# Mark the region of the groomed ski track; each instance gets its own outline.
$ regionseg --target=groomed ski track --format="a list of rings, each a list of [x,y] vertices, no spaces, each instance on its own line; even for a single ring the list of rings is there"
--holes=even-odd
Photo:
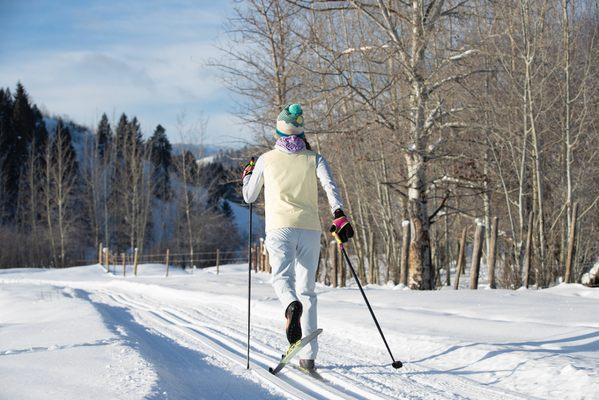
[[[276,316],[260,313],[253,303],[251,354],[251,369],[246,371],[246,299],[225,291],[222,295],[186,290],[184,285],[168,286],[117,279],[100,282],[20,279],[14,282],[52,286],[58,288],[71,288],[77,297],[88,301],[98,309],[108,325],[117,326],[126,332],[140,325],[149,331],[193,351],[217,359],[219,366],[260,384],[269,389],[274,398],[309,399],[486,399],[494,400],[529,399],[534,397],[504,389],[485,385],[468,378],[437,370],[423,361],[406,363],[402,369],[394,370],[385,359],[384,348],[379,352],[371,350],[381,345],[379,336],[372,336],[372,346],[353,345],[348,347],[346,339],[326,330],[320,335],[319,372],[323,380],[314,379],[289,365],[276,377],[268,372],[268,367],[276,365],[285,347],[284,335],[276,327]],[[164,398],[189,398],[171,393]],[[394,349],[398,355],[410,350]],[[119,311],[106,313],[106,309]],[[176,381],[176,375],[168,378]],[[190,360],[179,360],[184,364]]]
[[[282,351],[269,344],[279,334],[263,326],[254,326],[251,350],[252,358],[251,373],[264,382],[274,387],[286,397],[294,399],[434,399],[511,399],[532,398],[487,387],[461,377],[438,377],[431,379],[428,375],[431,370],[422,365],[407,364],[401,371],[395,371],[389,366],[372,365],[364,375],[355,375],[322,368],[318,371],[326,381],[320,381],[288,367],[275,377],[268,372],[268,367],[276,365]],[[223,310],[211,305],[200,310],[181,307],[163,306],[148,296],[125,293],[119,290],[101,290],[96,293],[96,299],[107,304],[126,308],[145,326],[163,335],[203,353],[210,353],[218,357],[224,357],[232,363],[245,367],[246,361],[245,326],[237,321],[243,321],[243,315],[231,316],[232,309]],[[365,352],[329,347],[329,341],[321,343],[320,364],[327,367],[329,361],[334,365],[335,354],[342,354],[345,360],[351,359],[352,364],[358,365],[367,363],[368,357]],[[416,373],[407,379],[405,373]],[[422,378],[418,378],[417,372],[423,374]]]
[[[260,381],[269,386],[286,398],[297,399],[366,399],[370,400],[409,399],[488,399],[492,400],[529,399],[533,397],[485,386],[464,377],[443,374],[421,363],[408,363],[399,371],[393,370],[388,364],[382,365],[369,355],[370,349],[356,348],[351,349],[336,345],[337,340],[324,332],[320,337],[319,372],[325,381],[319,381],[293,368],[288,367],[275,377],[268,372],[268,367],[276,365],[285,346],[281,335],[277,335],[266,319],[253,315],[251,349],[251,374]],[[196,351],[226,360],[233,368],[246,367],[246,314],[237,308],[219,306],[215,299],[200,306],[167,305],[150,294],[141,294],[137,291],[128,291],[117,288],[103,289],[88,291],[91,301],[123,308],[133,316],[136,322],[155,332]],[[359,373],[354,372],[347,365],[359,367]],[[344,364],[337,364],[341,357]]]
[[[363,399],[376,400],[405,399],[521,399],[530,397],[486,387],[463,377],[436,376],[435,372],[423,365],[407,364],[399,372],[386,365],[376,365],[376,361],[370,360],[366,351],[344,349],[331,347],[333,340],[322,341],[319,362],[324,367],[318,370],[325,381],[320,381],[292,368],[287,368],[275,377],[266,370],[278,362],[282,351],[268,343],[279,342],[270,328],[254,325],[251,351],[251,373],[260,380],[275,388],[285,397],[295,399]],[[166,306],[146,295],[134,294],[113,289],[96,291],[93,299],[106,304],[125,308],[143,325],[194,350],[225,358],[233,364],[245,367],[246,342],[245,333],[244,316],[231,307],[224,310],[212,304],[199,309],[176,306]],[[327,365],[335,365],[335,354],[342,354],[345,361],[357,365],[374,364],[363,374],[357,375],[326,368]]]

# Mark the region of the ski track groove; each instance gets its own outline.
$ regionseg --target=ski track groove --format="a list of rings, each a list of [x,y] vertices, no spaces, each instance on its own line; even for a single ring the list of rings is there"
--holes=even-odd
[[[356,398],[337,389],[338,388],[328,386],[309,377],[300,372],[293,374],[288,373],[275,376],[269,373],[266,366],[276,362],[262,355],[261,360],[257,362],[254,356],[254,364],[261,364],[260,368],[251,369],[252,373],[271,385],[276,387],[286,395],[296,398],[323,399],[339,399],[344,400]],[[218,338],[204,331],[196,325],[187,323],[176,317],[180,322],[153,310],[146,305],[138,303],[132,307],[138,312],[142,309],[149,317],[168,330],[176,330],[187,335],[193,340],[199,342],[210,349],[236,363],[245,367],[245,358],[241,357],[243,353],[242,349],[235,349],[235,344],[228,342],[226,337]],[[113,302],[130,308],[134,302],[116,294],[107,294]],[[150,328],[167,337],[173,337],[152,324]],[[122,297],[120,301],[117,297]]]
[[[205,329],[210,330],[212,336],[220,336],[220,340],[235,341],[236,343],[232,345],[244,353],[246,349],[245,335],[238,332],[227,327],[222,319],[216,319],[215,317],[201,313],[197,310],[193,310],[204,317],[202,318],[214,320],[215,324],[208,324],[203,320],[199,320],[180,310],[173,310],[166,307],[162,307],[163,312],[171,314],[175,313],[174,317],[191,326],[197,329],[198,325]],[[383,399],[387,400],[398,398],[394,396],[391,397],[362,388],[363,382],[357,382],[353,383],[347,380],[342,379],[340,375],[334,372],[320,374],[330,376],[329,383],[334,379],[338,382],[337,387],[338,390],[351,391],[352,398],[361,398],[370,400]],[[255,334],[252,343],[252,361],[259,357],[265,368],[277,364],[282,352],[266,345],[261,341],[255,338]],[[298,372],[291,372],[285,368],[278,376],[291,377],[295,379],[299,378],[310,382],[314,382],[313,378],[307,377],[304,373]],[[150,308],[148,304],[138,302],[121,294],[120,296],[124,299],[125,303],[133,304],[145,308]],[[409,392],[401,393],[402,398],[411,398]],[[397,395],[397,388],[388,387],[387,389]],[[222,336],[225,329],[222,328],[227,328],[228,333],[225,340]],[[264,329],[264,332],[273,337],[272,331]],[[181,317],[181,313],[192,320],[191,321]],[[264,358],[263,355],[270,355],[271,358]],[[270,338],[273,342],[277,342],[277,339]],[[252,329],[254,334],[256,329]]]
[[[440,387],[431,384],[431,377],[426,375],[432,372],[438,375],[444,372],[421,363],[409,363],[403,367],[402,371],[419,373],[423,376],[416,375],[410,378],[420,385],[429,387],[431,391],[426,394],[425,398],[431,398],[431,392],[436,392],[443,398],[468,398],[513,399],[533,399],[533,396],[525,395],[505,389],[490,387],[466,377],[458,376],[435,377],[432,381],[440,381]],[[350,379],[358,388],[363,386],[365,380],[369,381],[371,385],[379,390],[385,390],[393,395],[397,396],[397,387],[388,385],[387,380],[382,377],[385,373],[381,374],[381,367],[373,367],[361,372],[359,376],[340,365],[340,371],[320,370],[321,375],[334,376],[341,379],[343,385],[347,384]],[[202,308],[209,310],[210,314],[205,313],[196,308],[192,310],[202,318],[196,321],[202,323],[202,319],[210,319],[215,322],[215,327],[219,332],[223,325],[223,319],[228,313],[208,306],[202,302]],[[447,397],[442,391],[457,386],[461,387],[464,392],[475,392],[467,397],[461,397],[457,394]],[[352,354],[344,353],[346,360],[351,357],[351,365],[358,365],[365,362],[363,354],[357,353]],[[321,348],[320,359],[325,361],[324,365],[335,365],[335,354],[327,354]],[[251,328],[254,332],[259,329],[263,331],[262,335],[271,337],[269,342],[278,342],[279,336],[273,334],[271,328]],[[229,328],[232,335],[237,335],[245,346],[245,333],[237,328]],[[406,398],[422,398],[413,396],[412,392],[401,393]],[[375,345],[377,351],[386,359],[386,354]],[[229,318],[233,323],[238,325],[239,318]],[[368,379],[366,374],[371,373],[378,379]],[[274,350],[275,356],[280,355]],[[219,315],[218,319],[212,315]],[[287,346],[285,341],[282,347]],[[272,326],[272,322],[266,326]],[[438,392],[439,388],[444,390]],[[179,311],[185,315],[184,311]]]
[[[351,371],[347,366],[334,364],[335,355],[332,351],[324,352],[321,349],[320,354],[324,365],[332,365],[333,367],[319,369],[319,373],[325,378],[325,382],[315,380],[298,371],[287,369],[276,377],[255,374],[256,368],[252,369],[254,375],[283,391],[286,395],[298,398],[297,390],[322,396],[325,391],[328,395],[323,398],[353,398],[369,400],[384,399],[491,399],[502,400],[532,398],[511,391],[488,387],[471,379],[457,376],[439,376],[442,372],[426,366],[421,363],[406,364],[399,373],[391,372],[382,366],[362,366],[365,362],[364,356],[358,352],[344,352],[344,363],[355,366],[359,371]],[[168,330],[181,330],[208,348],[219,347],[235,355],[226,357],[237,363],[245,364],[246,337],[244,332],[247,326],[239,324],[240,319],[230,317],[231,307],[224,311],[218,307],[211,306],[204,302],[199,306],[184,310],[171,305],[164,307],[160,301],[140,294],[117,292],[111,288],[111,292],[103,291],[96,292],[124,307],[150,314],[150,318]],[[252,328],[252,361],[263,366],[274,365],[282,352],[271,346],[285,347],[283,341],[269,329],[263,328],[269,324],[255,324]],[[268,339],[269,346],[263,342],[264,338]],[[211,341],[212,345],[206,345],[205,340]],[[256,339],[256,333],[260,334],[260,339]],[[162,334],[171,337],[162,331],[158,330]],[[156,328],[152,324],[149,328]],[[306,398],[320,398],[310,396]]]
[[[524,396],[518,393],[500,389],[486,387],[482,384],[468,378],[452,376],[450,380],[441,380],[440,387],[432,385],[430,377],[417,377],[413,379],[420,385],[429,387],[430,391],[426,393],[425,398],[431,398],[431,392],[435,392],[443,398],[475,398],[503,399],[518,398],[532,398],[529,396]],[[326,370],[320,370],[321,375],[329,377],[329,381],[333,376],[339,379],[341,385],[347,385],[349,380],[353,381],[357,388],[364,383],[365,375],[356,376],[348,371],[344,373]],[[372,384],[370,385],[380,390],[386,389],[397,396],[397,387],[386,385],[386,380],[380,376],[381,367],[371,367],[364,372],[371,373],[379,379],[371,379],[365,378]],[[442,372],[425,366],[416,366],[413,364],[408,364],[407,369],[405,366],[403,371],[416,372],[430,372],[431,370],[438,374]],[[475,391],[467,397],[463,397],[455,393],[448,397],[444,391],[450,391],[457,386],[461,387],[463,391],[468,392]],[[210,315],[203,313],[197,309],[193,311],[206,319],[212,319],[216,322],[215,328],[219,330],[223,324],[222,318],[216,319]],[[352,356],[352,364],[360,363],[364,363],[364,357],[360,355]],[[412,396],[413,391],[409,392],[401,393],[402,398],[422,398]],[[238,334],[241,343],[245,345],[245,334]],[[215,309],[211,309],[213,315],[226,315],[221,312],[216,312]],[[265,330],[271,337],[272,335],[272,330]],[[347,359],[348,353],[343,353]],[[181,313],[186,314],[186,312],[178,310]],[[195,320],[201,323],[201,320]],[[359,377],[359,381],[355,379]]]
[[[390,386],[379,381],[375,381],[361,376],[359,381],[352,376],[332,371],[324,371],[320,370],[321,375],[326,376],[331,383],[334,381],[340,386],[344,388],[351,387],[351,390],[359,396],[358,398],[371,399],[396,399],[399,394],[401,398],[412,399],[421,399],[422,397],[414,395],[413,391],[398,392],[397,387]],[[212,314],[206,314],[194,308],[194,312],[200,315],[204,320],[199,320],[180,310],[175,312],[186,314],[188,318],[191,318],[204,327],[209,328],[205,321],[207,319],[214,320],[213,331],[221,333],[226,327],[229,332],[228,336],[237,340],[244,349],[246,345],[245,333],[240,333],[238,329],[227,327],[222,318],[214,318],[214,314],[224,317],[223,312],[215,313],[214,309],[211,309]],[[282,352],[266,345],[259,340],[253,335],[252,343],[253,355],[256,356],[256,350],[260,350],[264,353],[269,354],[273,357],[267,365],[272,365],[277,363]],[[272,330],[263,328],[257,328],[263,331],[262,334],[269,337],[269,342],[279,342],[279,336],[273,335]],[[363,388],[365,379],[371,382],[370,386],[379,391],[385,391],[391,393],[392,397]],[[138,302],[121,294],[125,301],[144,307],[149,307],[148,304]],[[363,362],[363,358],[355,358],[352,363]],[[173,310],[157,305],[156,306],[161,307],[163,311],[168,312]],[[366,372],[378,373],[377,369],[370,369]],[[430,398],[431,393],[427,391],[426,398]],[[280,348],[285,348],[287,344],[282,344]],[[289,374],[284,369],[282,375]],[[303,373],[299,373],[301,377],[305,377]],[[257,329],[252,328],[255,334]],[[202,307],[207,308],[204,303]],[[448,398],[444,396],[439,398]]]

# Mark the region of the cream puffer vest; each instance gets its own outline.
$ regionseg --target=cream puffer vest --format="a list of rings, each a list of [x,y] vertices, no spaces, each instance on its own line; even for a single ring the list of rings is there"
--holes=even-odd
[[[321,231],[318,211],[318,200],[316,166],[316,153],[307,149],[297,153],[287,153],[277,149],[274,149],[262,155],[264,162],[265,226],[267,232],[278,228],[290,227]]]

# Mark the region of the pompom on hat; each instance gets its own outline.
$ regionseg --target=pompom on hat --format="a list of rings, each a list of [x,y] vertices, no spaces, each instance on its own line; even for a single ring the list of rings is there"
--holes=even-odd
[[[304,136],[304,128],[303,111],[300,104],[290,104],[283,109],[278,116],[276,124],[276,137],[285,137],[294,135],[302,137]]]

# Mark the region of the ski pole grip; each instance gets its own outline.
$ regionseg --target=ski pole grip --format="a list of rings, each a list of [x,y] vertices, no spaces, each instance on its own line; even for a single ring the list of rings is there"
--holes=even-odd
[[[332,236],[333,236],[340,247],[343,247],[343,241],[342,243],[341,239],[335,230],[331,230]]]

